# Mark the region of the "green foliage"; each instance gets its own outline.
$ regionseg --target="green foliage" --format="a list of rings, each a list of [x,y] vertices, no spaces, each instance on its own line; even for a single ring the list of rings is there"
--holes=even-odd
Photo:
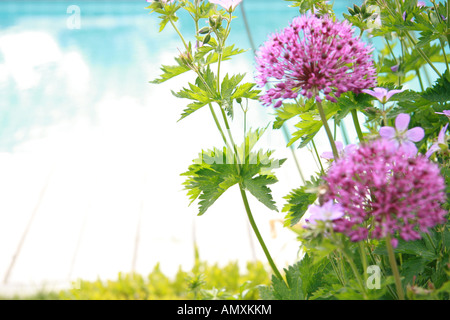
[[[286,199],[286,203],[281,211],[286,213],[284,225],[287,226],[292,226],[298,223],[303,216],[307,210],[309,206],[315,202],[317,198],[317,194],[316,189],[318,186],[318,181],[313,177],[311,182],[307,182],[305,185],[291,191],[288,195],[283,198]]]
[[[300,139],[299,149],[305,147],[315,136],[323,126],[318,110],[315,106],[315,102],[311,99],[303,105],[299,104],[299,108],[298,115],[301,120],[294,126],[298,129],[292,133],[292,137],[287,146],[290,146]],[[322,101],[323,107],[327,120],[331,119],[339,110],[339,106],[335,103],[331,103],[327,101]],[[285,113],[287,109],[289,113],[292,114],[292,106],[288,106],[281,110],[277,119],[277,126],[284,122],[283,119],[288,117]]]
[[[440,77],[433,86],[428,88],[427,90],[422,93],[422,97],[432,102],[438,102],[442,103],[449,102],[450,100],[450,73],[446,72],[441,79]]]
[[[13,297],[1,297],[0,299],[35,300],[209,300],[213,299],[242,300],[255,300],[260,299],[258,287],[269,283],[269,276],[264,265],[260,262],[248,262],[245,269],[241,271],[237,262],[231,262],[224,266],[212,265],[197,259],[195,264],[189,272],[185,271],[180,268],[174,277],[168,277],[161,270],[158,263],[147,277],[136,273],[119,273],[117,279],[104,281],[99,279],[95,281],[89,281],[81,280],[74,283],[72,288],[58,292],[42,290],[33,295],[25,296],[17,295]]]
[[[265,130],[259,130],[251,131],[246,135],[246,140],[236,152],[230,151],[226,146],[221,150],[215,148],[212,150],[203,151],[200,155],[183,175],[188,178],[184,183],[185,189],[188,190],[188,195],[192,201],[199,199],[199,215],[204,214],[211,205],[228,189],[234,185],[240,184],[261,202],[272,210],[277,210],[268,185],[276,183],[277,179],[271,170],[280,167],[286,159],[278,160],[271,159],[272,151],[264,151],[253,152],[251,151]]]

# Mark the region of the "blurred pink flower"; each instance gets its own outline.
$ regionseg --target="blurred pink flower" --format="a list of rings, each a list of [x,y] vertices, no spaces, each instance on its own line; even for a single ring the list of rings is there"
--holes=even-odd
[[[335,204],[332,200],[325,202],[322,206],[314,205],[309,206],[310,217],[306,221],[310,224],[315,225],[317,220],[324,221],[330,221],[341,218],[345,214],[342,208],[339,204]]]
[[[335,141],[335,144],[338,151],[340,157],[345,155],[345,153],[350,152],[355,148],[356,148],[356,145],[352,144],[350,144],[344,147],[342,142],[340,141]],[[329,160],[334,159],[334,157],[333,152],[329,151],[326,151],[321,154],[322,159],[323,158]]]
[[[340,204],[345,214],[342,218],[333,220],[334,230],[347,235],[353,241],[361,241],[368,237],[380,239],[392,234],[395,243],[395,238],[401,238],[406,241],[420,239],[420,232],[426,232],[431,228],[446,221],[445,217],[448,212],[441,207],[447,199],[445,191],[446,186],[438,165],[430,161],[423,155],[411,158],[401,149],[396,148],[391,142],[383,139],[379,139],[362,144],[350,153],[333,163],[324,179],[329,187],[324,201],[335,201]]]
[[[437,142],[434,143],[426,153],[427,154],[425,155],[428,159],[434,152],[441,150],[441,146],[445,148],[445,147],[449,148],[448,147],[447,139],[445,133],[447,129],[449,124],[447,123],[440,131],[438,137]]]

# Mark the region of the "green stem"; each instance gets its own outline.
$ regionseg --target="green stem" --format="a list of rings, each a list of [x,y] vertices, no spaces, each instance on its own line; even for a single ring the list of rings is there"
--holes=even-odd
[[[187,52],[189,52],[189,48],[184,38],[179,30],[176,26],[174,22],[173,23],[172,19],[169,19],[170,22],[172,26],[177,33],[181,39],[185,48],[186,48]]]
[[[398,268],[396,261],[395,256],[391,242],[391,237],[390,239],[389,233],[386,237],[386,246],[388,254],[389,261],[393,274],[395,282],[396,289],[398,297],[400,300],[404,300],[404,294],[401,282],[400,274]]]
[[[215,123],[226,146],[230,149],[230,147],[227,140],[225,135],[222,129],[215,112],[211,103],[209,103],[209,107]]]
[[[342,250],[342,252],[347,261],[351,268],[355,276],[358,283],[363,294],[364,299],[368,299],[366,291],[365,286],[361,277],[360,273],[359,273],[355,264],[352,259],[348,255],[345,251],[346,250]]]
[[[246,194],[245,190],[242,184],[243,183],[239,183],[239,187],[242,198],[250,224],[261,246],[270,265],[273,271],[277,278],[284,281],[282,276],[275,264],[259,231],[256,224],[251,211]]]
[[[339,269],[335,263],[333,259],[337,259],[338,258],[330,257],[329,260],[336,275],[338,279],[342,285],[343,286],[345,286],[346,285]]]
[[[419,69],[414,70],[416,71],[416,74],[418,78],[421,90],[422,91],[424,91],[424,86],[423,82]]]
[[[335,161],[339,159],[339,154],[334,141],[332,133],[328,125],[328,122],[322,105],[321,102],[317,101],[317,106],[321,119],[327,135],[334,157]]]
[[[312,145],[316,156],[317,158],[318,163],[319,163],[322,175],[326,174],[325,173],[324,168],[320,159],[320,157],[318,153],[318,151],[315,144],[314,139],[312,139],[311,142]]]
[[[416,47],[416,43],[415,41],[409,33],[410,32],[405,31],[405,33],[409,40],[410,40],[414,47],[419,53],[422,57],[430,66],[436,73],[439,77],[442,77],[441,73],[439,72],[428,57],[423,51],[422,49]]]
[[[367,282],[367,270],[368,266],[366,254],[365,249],[365,243],[362,241],[360,241],[359,244],[359,248],[362,262],[363,266],[364,276],[365,281]]]
[[[444,59],[446,64],[447,72],[450,72],[450,69],[449,64],[445,50],[445,47],[443,41],[440,39],[439,38],[439,42],[441,46],[443,53]]]
[[[357,132],[358,138],[361,143],[364,139],[364,138],[360,125],[358,118],[357,111],[356,109],[352,109],[351,111],[352,117],[356,132]]]
[[[231,132],[230,126],[228,122],[227,117],[223,108],[220,105],[220,108],[223,120],[224,121],[227,132],[234,151],[234,154],[238,172],[238,175],[240,172],[240,161],[236,143],[235,143],[232,135]]]

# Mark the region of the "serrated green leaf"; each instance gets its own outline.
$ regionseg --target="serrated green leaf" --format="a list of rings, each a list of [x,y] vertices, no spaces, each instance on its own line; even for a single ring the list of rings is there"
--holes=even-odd
[[[277,208],[273,199],[270,188],[267,187],[268,185],[276,183],[278,180],[273,176],[264,175],[260,175],[256,177],[251,179],[245,179],[243,182],[244,187],[256,198],[262,203],[270,209],[277,211]]]
[[[268,185],[278,181],[271,171],[282,164],[286,159],[278,160],[271,159],[272,151],[265,151],[260,150],[257,152],[250,151],[254,146],[261,136],[265,129],[259,129],[247,133],[246,143],[237,148],[238,152],[238,156],[236,160],[233,152],[229,152],[225,146],[222,150],[216,149],[204,151],[199,156],[183,175],[187,177],[186,181],[183,183],[192,202],[199,199],[199,215],[204,214],[225,191],[234,185],[239,183],[262,203],[272,210],[277,210]]]
[[[284,226],[292,226],[298,223],[303,216],[307,210],[309,206],[315,202],[317,198],[317,194],[313,193],[309,190],[308,186],[304,186],[293,190],[284,198],[287,202],[281,211],[287,213],[284,219]]]
[[[171,66],[165,65],[162,66],[161,69],[164,73],[160,75],[160,77],[151,81],[150,82],[150,83],[155,84],[159,84],[164,82],[172,78],[182,74],[190,70],[189,66],[183,65],[183,64],[179,58],[175,58],[176,62],[177,61],[178,65]]]
[[[285,273],[286,282],[274,276],[273,275],[272,280],[273,296],[278,300],[304,300],[305,298],[302,288],[302,281],[299,269],[297,265],[289,266],[288,269],[284,269]]]
[[[294,126],[299,130],[293,131],[291,140],[288,142],[287,146],[290,146],[298,140],[301,139],[301,144],[300,142],[299,148],[305,147],[315,136],[323,126],[317,107],[301,114],[300,115],[301,121]],[[327,101],[322,102],[327,121],[332,117],[338,112],[339,106],[335,103],[330,103]]]
[[[448,72],[446,71],[444,75],[436,81],[434,85],[426,90],[426,91],[422,93],[422,97],[430,101],[434,102],[438,102],[442,103],[450,101],[450,81],[448,80],[450,77]]]

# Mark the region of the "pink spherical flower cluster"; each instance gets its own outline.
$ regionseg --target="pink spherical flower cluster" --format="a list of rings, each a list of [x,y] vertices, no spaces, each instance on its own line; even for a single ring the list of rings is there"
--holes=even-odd
[[[262,97],[263,104],[278,107],[282,105],[282,100],[296,98],[299,93],[304,96],[321,100],[319,93],[325,95],[326,99],[334,102],[343,92],[352,91],[359,94],[361,90],[376,86],[376,71],[371,55],[372,49],[353,35],[352,25],[346,21],[341,22],[335,21],[328,17],[318,17],[314,15],[305,15],[294,18],[287,28],[271,36],[258,51],[256,57],[256,83],[262,87],[269,83],[274,85]]]
[[[398,236],[407,241],[416,240],[421,238],[420,232],[426,232],[435,225],[445,222],[446,211],[440,206],[446,201],[445,183],[437,164],[431,162],[423,155],[412,157],[405,150],[398,148],[391,142],[384,139],[380,139],[363,144],[353,150],[344,157],[333,163],[324,179],[330,188],[325,199],[337,201],[346,213],[342,218],[333,221],[334,230],[348,235],[351,241],[360,241],[368,237],[375,238],[384,238],[389,234],[393,236],[395,246]]]

